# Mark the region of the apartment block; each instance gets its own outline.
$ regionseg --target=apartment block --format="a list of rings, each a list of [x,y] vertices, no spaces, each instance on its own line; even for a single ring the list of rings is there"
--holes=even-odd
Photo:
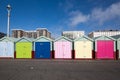
[[[67,38],[74,39],[79,38],[81,36],[85,35],[85,32],[83,31],[63,31],[62,34],[62,36],[69,37]]]
[[[12,37],[17,38],[23,37],[24,35],[24,30],[20,29],[16,29],[12,30]]]
[[[51,33],[49,32],[48,31],[46,28],[38,28],[37,30],[31,31],[27,31],[19,29],[13,29],[12,32],[12,37],[17,38],[25,37],[32,38],[37,38],[41,36],[45,36],[49,38],[51,38]]]
[[[89,33],[88,36],[91,38],[102,36],[111,36],[120,35],[120,30],[100,30],[98,31],[94,31]]]

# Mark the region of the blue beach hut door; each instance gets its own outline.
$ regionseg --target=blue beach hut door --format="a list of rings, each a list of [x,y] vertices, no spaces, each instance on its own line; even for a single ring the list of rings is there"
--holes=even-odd
[[[50,42],[35,42],[35,58],[45,58],[43,59],[47,58],[46,59],[48,58],[49,60],[50,56]]]

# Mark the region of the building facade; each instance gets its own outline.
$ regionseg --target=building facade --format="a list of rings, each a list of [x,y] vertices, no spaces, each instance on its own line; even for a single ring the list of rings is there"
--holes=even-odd
[[[63,31],[62,34],[62,36],[68,37],[70,39],[75,39],[80,37],[84,35],[85,35],[84,31]]]
[[[111,36],[120,35],[120,30],[105,30],[101,31],[97,31],[91,32],[87,35],[91,38],[102,36]]]
[[[17,38],[25,37],[30,38],[37,38],[41,36],[45,36],[49,38],[51,38],[51,33],[49,32],[48,31],[46,28],[38,28],[37,30],[33,31],[27,31],[20,29],[13,29],[12,32],[12,37]]]
[[[38,28],[36,32],[37,32],[37,37],[44,36],[48,37],[47,36],[47,32],[48,32],[46,28]]]
[[[16,29],[12,30],[12,37],[17,38],[23,37],[25,34],[24,30],[20,29]]]

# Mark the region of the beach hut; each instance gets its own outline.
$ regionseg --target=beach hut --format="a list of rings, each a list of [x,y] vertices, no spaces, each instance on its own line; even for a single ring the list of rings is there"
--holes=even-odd
[[[51,39],[44,36],[42,36],[38,38],[34,41],[34,52],[35,50],[34,58],[41,59],[50,59],[51,58],[52,50],[52,40]]]
[[[57,59],[72,59],[72,40],[69,39],[63,36],[60,37],[54,41],[54,58]]]
[[[111,37],[105,36],[102,36],[95,38],[95,50],[96,54],[94,55],[96,55],[96,59],[115,59],[115,56],[116,54],[115,55],[116,49],[115,45],[116,47],[115,39]]]
[[[86,36],[81,36],[81,37],[74,40],[74,48],[75,54],[74,52],[75,56],[74,55],[75,59],[93,59],[93,40],[90,38]]]
[[[14,58],[14,40],[13,42],[12,38],[6,37],[4,37],[0,39],[0,58]]]
[[[115,58],[117,59],[115,60],[120,59],[120,35],[113,35],[115,36],[110,36],[113,37],[115,40],[116,38],[116,55]]]
[[[32,41],[30,39],[23,37],[21,38],[20,39],[16,41],[15,46],[16,46],[15,49],[16,50],[15,53],[15,58],[32,58],[32,49],[33,45],[32,47]]]
[[[117,51],[118,59],[120,59],[120,36],[117,40]]]

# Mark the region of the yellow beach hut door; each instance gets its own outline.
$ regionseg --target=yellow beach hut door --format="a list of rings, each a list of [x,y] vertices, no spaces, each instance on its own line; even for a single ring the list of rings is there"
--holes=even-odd
[[[75,44],[75,56],[76,60],[78,58],[92,58],[92,42],[90,41],[76,41]]]
[[[31,58],[32,56],[31,55],[32,47],[32,43],[28,42],[20,42],[16,44],[16,58]]]

